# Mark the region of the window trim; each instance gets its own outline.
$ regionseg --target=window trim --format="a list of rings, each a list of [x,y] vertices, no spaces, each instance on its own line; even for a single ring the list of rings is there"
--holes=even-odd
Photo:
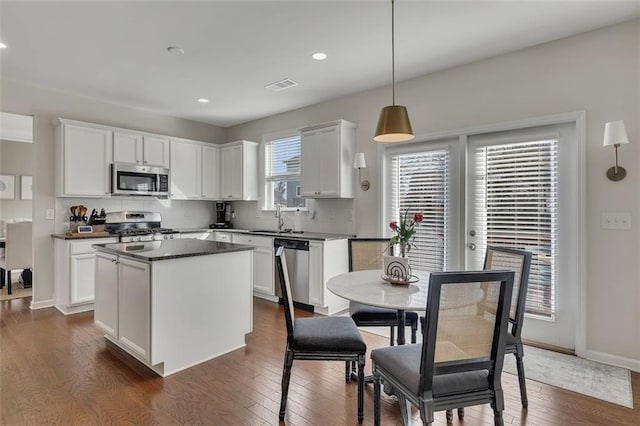
[[[291,128],[263,134],[261,140],[259,148],[259,159],[258,170],[260,183],[259,190],[258,211],[268,213],[277,211],[274,207],[268,208],[266,206],[266,198],[265,189],[267,181],[266,179],[265,168],[266,144],[274,140],[288,138],[296,136],[300,136],[300,128]],[[282,207],[280,211],[287,212],[294,212],[298,210],[302,212],[309,212],[308,199],[305,199],[305,207]],[[301,174],[302,172],[302,163],[301,165]]]

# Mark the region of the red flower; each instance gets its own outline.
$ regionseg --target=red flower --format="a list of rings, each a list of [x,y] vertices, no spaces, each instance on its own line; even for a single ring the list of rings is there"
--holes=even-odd
[[[414,218],[414,222],[418,223],[423,221],[423,214],[421,213],[415,213]]]
[[[398,228],[398,226],[396,221],[391,221],[389,224],[389,228],[390,226],[391,230],[396,231]]]

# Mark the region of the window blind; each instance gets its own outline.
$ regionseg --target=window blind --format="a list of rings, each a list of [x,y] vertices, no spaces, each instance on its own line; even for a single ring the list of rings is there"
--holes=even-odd
[[[298,180],[300,179],[300,137],[296,135],[291,137],[283,138],[270,141],[265,144],[265,180],[268,182]]]
[[[526,305],[526,313],[552,318],[555,312],[557,236],[558,190],[558,139],[541,140],[476,147],[476,177],[475,198],[477,254],[484,254],[487,245],[510,247],[533,252]]]
[[[391,202],[392,220],[399,221],[400,212],[404,212],[408,209],[408,218],[419,212],[423,214],[425,220],[418,225],[415,235],[415,246],[408,254],[413,271],[442,271],[447,269],[448,214],[449,192],[449,152],[444,150],[391,155]]]

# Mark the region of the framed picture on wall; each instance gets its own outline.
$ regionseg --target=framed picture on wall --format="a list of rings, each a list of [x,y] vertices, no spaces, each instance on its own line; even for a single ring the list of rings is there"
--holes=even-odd
[[[0,199],[15,199],[15,175],[6,175],[2,174],[4,175],[0,175]]]
[[[32,194],[32,189],[33,177],[31,176],[24,175],[22,176],[21,177],[21,200],[32,200],[33,195]]]

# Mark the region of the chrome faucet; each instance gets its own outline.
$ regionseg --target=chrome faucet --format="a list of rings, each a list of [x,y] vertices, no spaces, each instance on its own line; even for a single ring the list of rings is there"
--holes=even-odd
[[[278,232],[282,232],[283,227],[284,225],[284,221],[282,217],[281,208],[281,204],[276,204],[276,209],[275,216],[278,220]]]

